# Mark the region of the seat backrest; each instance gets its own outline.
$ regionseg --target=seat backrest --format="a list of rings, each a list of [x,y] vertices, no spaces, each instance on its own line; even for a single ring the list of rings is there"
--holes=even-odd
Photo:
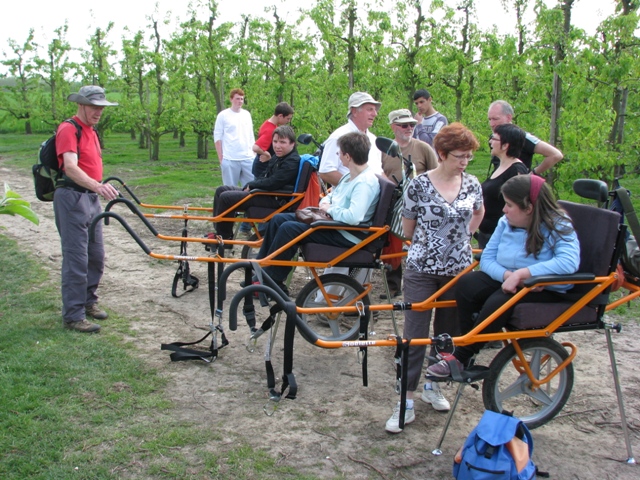
[[[318,158],[312,155],[304,154],[301,158],[298,175],[294,188],[294,193],[298,193],[305,192],[308,186],[311,175],[313,171],[317,169],[318,162]]]
[[[578,273],[592,273],[598,276],[607,275],[615,269],[618,255],[614,255],[618,241],[618,237],[620,217],[618,213],[608,210],[566,201],[558,201],[561,208],[565,210],[572,220],[580,245],[580,265]],[[572,294],[590,290],[593,285],[577,285],[571,290]]]
[[[396,185],[385,177],[380,175],[376,175],[379,181],[380,187],[380,195],[377,207],[371,220],[371,224],[375,227],[380,227],[384,226],[387,220],[389,210],[390,210],[392,201],[393,193],[396,187]]]

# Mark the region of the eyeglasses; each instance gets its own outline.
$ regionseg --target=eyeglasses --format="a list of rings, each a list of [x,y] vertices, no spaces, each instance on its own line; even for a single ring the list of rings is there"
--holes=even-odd
[[[473,154],[466,154],[458,155],[451,153],[448,154],[452,156],[455,158],[459,161],[463,161],[465,160],[469,162],[471,162],[472,161],[474,157]]]
[[[394,125],[403,129],[414,128],[416,124],[412,124],[408,123],[402,124],[395,123]]]

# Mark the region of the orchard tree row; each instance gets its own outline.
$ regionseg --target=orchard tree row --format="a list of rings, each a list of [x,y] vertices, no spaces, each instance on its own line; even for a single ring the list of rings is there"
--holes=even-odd
[[[553,9],[538,0],[502,0],[502,6],[512,15],[515,35],[499,35],[496,30],[481,30],[476,23],[476,9],[482,6],[481,0],[397,0],[391,12],[378,3],[364,4],[355,0],[316,0],[293,24],[283,20],[276,6],[265,9],[266,16],[242,16],[238,22],[219,23],[216,0],[202,0],[179,18],[187,18],[171,35],[162,36],[162,23],[150,16],[148,27],[117,40],[112,37],[113,23],[95,30],[82,48],[82,61],[74,63],[68,58],[72,47],[66,39],[67,25],[58,28],[43,57],[37,53],[37,40],[32,29],[23,43],[12,40],[2,62],[9,72],[0,92],[0,113],[21,120],[28,135],[35,127],[51,129],[75,110],[64,98],[80,84],[99,84],[122,106],[107,111],[99,127],[105,131],[128,131],[153,161],[161,157],[159,138],[170,133],[183,143],[187,134],[197,137],[198,158],[206,158],[216,114],[228,106],[228,92],[234,87],[244,88],[256,129],[279,101],[287,101],[296,109],[293,124],[298,133],[309,132],[321,141],[346,119],[348,96],[355,90],[366,91],[382,102],[381,114],[373,129],[375,134],[390,136],[385,114],[394,109],[412,107],[411,94],[420,87],[432,92],[435,107],[453,121],[463,121],[482,139],[489,134],[486,113],[491,100],[506,99],[517,109],[514,122],[560,148],[568,159],[557,169],[561,178],[571,179],[583,174],[604,178],[638,163],[638,80],[640,76],[640,40],[637,35],[639,0],[616,0],[616,13],[602,22],[594,36],[572,26],[571,17],[576,10],[592,8],[586,0],[560,0]],[[524,23],[525,12],[535,12],[534,24]]]

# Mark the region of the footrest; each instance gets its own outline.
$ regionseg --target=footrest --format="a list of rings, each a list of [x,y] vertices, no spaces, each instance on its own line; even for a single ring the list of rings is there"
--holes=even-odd
[[[471,383],[478,382],[488,377],[490,370],[488,366],[475,365],[468,367],[464,370],[459,372],[460,378],[455,374],[456,379],[452,376],[446,377],[438,377],[430,375],[426,375],[426,379],[433,382],[448,382]]]

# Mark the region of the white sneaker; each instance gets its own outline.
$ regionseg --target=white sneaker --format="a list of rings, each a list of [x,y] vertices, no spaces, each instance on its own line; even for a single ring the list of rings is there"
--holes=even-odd
[[[447,400],[443,395],[439,387],[436,383],[432,383],[432,389],[426,389],[426,383],[422,393],[421,398],[425,403],[430,403],[436,411],[445,412],[450,410],[450,404]]]
[[[394,410],[393,414],[386,423],[385,430],[391,433],[399,433],[403,430],[399,426],[400,406],[400,402],[398,402]],[[405,408],[405,425],[412,423],[415,419],[415,412],[414,408]]]

